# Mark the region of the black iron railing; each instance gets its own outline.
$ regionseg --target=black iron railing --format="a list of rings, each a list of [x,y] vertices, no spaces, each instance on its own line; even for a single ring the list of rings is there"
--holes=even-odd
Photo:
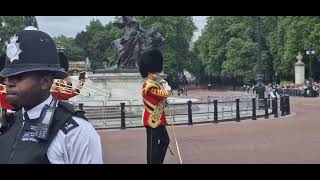
[[[221,101],[221,99],[208,98],[208,102],[207,103],[187,101],[187,103],[173,104],[169,104],[168,108],[171,108],[172,116],[171,118],[168,111],[166,109],[166,118],[168,123],[170,123],[170,119],[172,118],[175,125],[191,125],[199,123],[211,123],[209,122],[217,123],[227,121],[234,121],[239,122],[242,120],[248,119],[257,120],[257,118],[263,118],[268,119],[272,115],[277,118],[280,110],[282,116],[290,115],[290,103],[288,95],[283,95],[279,98],[270,98],[260,99],[247,97],[242,99],[237,97],[234,99],[228,99],[231,101]],[[85,106],[81,103],[78,107],[86,112],[86,116],[93,125],[98,129],[113,129],[111,128],[121,129],[143,127],[142,119],[142,115],[144,107],[141,105],[128,105],[123,102],[116,106]]]

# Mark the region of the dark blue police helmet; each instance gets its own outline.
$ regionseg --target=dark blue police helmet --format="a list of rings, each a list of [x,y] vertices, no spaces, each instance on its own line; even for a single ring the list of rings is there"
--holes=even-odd
[[[65,79],[68,75],[64,68],[60,67],[59,58],[56,46],[52,38],[47,34],[31,26],[26,28],[25,29],[14,34],[10,39],[10,41],[7,45],[6,54],[6,58],[4,68],[0,71],[0,76],[7,77],[15,75],[26,72],[35,71],[48,71],[53,73],[55,79]]]

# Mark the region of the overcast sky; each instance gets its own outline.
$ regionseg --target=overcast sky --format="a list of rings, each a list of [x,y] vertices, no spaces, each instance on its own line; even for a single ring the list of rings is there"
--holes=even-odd
[[[80,31],[85,30],[86,25],[88,25],[91,20],[94,19],[99,19],[103,24],[107,24],[109,22],[114,20],[114,16],[37,16],[38,26],[39,24],[39,29],[47,33],[52,36],[55,36],[64,35],[68,37],[75,37],[77,33],[82,32]],[[205,27],[206,23],[206,17],[208,16],[193,16],[193,19],[198,29],[198,30],[194,35],[194,40],[195,40],[200,36],[201,30]]]

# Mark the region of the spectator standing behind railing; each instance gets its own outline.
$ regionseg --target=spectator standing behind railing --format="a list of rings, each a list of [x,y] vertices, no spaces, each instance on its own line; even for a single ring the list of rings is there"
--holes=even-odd
[[[276,90],[277,89],[272,89],[270,93],[269,93],[271,97],[272,98],[276,98],[274,97],[280,98],[280,96]]]
[[[272,89],[275,89],[278,94],[283,95],[288,94],[286,95],[295,96],[316,97],[319,96],[319,83],[315,82],[311,83],[308,81],[306,83],[296,84],[292,83],[284,84],[274,84],[272,85]],[[269,95],[268,85],[266,88],[266,91]],[[271,89],[271,84],[270,87]]]
[[[318,97],[319,95],[319,90],[315,83],[313,84],[314,96],[314,97]]]

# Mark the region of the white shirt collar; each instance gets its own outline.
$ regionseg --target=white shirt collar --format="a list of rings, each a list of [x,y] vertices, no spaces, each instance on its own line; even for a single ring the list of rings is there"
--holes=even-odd
[[[46,104],[50,104],[53,99],[52,95],[50,93],[50,96],[43,102],[33,108],[28,111],[27,112],[28,115],[30,119],[35,119],[40,117],[41,112],[43,108]],[[22,108],[22,112],[24,115],[25,110],[26,109]]]

